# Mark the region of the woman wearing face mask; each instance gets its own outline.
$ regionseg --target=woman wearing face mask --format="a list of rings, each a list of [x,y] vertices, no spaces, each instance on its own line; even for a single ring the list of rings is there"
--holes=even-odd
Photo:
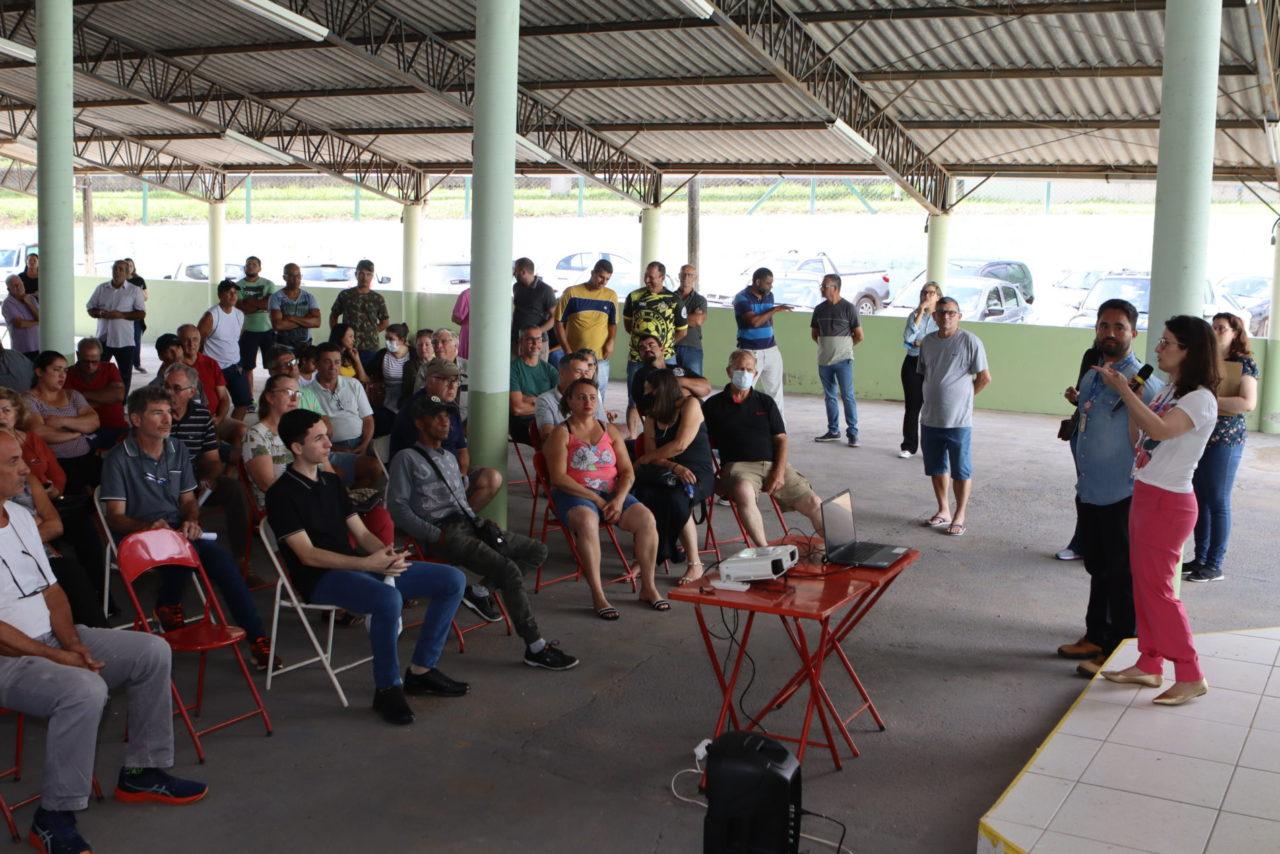
[[[652,374],[644,381],[644,393],[636,403],[644,419],[644,445],[647,450],[635,460],[637,471],[636,497],[655,515],[659,540],[656,560],[681,563],[688,559],[687,571],[677,583],[683,585],[697,580],[703,575],[703,566],[698,553],[697,530],[691,515],[693,506],[703,502],[712,492],[714,485],[712,455],[700,400],[684,393],[674,372],[667,368]]]
[[[620,613],[606,598],[601,580],[600,520],[611,523],[632,534],[641,582],[639,599],[656,611],[669,611],[670,605],[657,590],[655,578],[658,536],[653,515],[629,493],[635,475],[620,432],[613,426],[606,427],[598,418],[599,396],[594,381],[583,379],[572,382],[564,392],[560,407],[567,420],[552,430],[543,445],[552,490],[550,496],[557,517],[570,531],[576,544],[581,567],[589,586],[596,616],[609,622],[619,619]]]
[[[374,409],[375,427],[375,436],[387,435],[391,429],[400,406],[406,369],[410,356],[410,350],[407,341],[409,328],[403,323],[392,323],[385,330],[385,346],[377,351],[371,361],[367,390]]]
[[[1129,413],[1129,434],[1135,443],[1134,488],[1129,521],[1130,557],[1140,656],[1135,665],[1119,671],[1102,671],[1107,680],[1157,689],[1161,685],[1164,660],[1173,661],[1176,684],[1152,700],[1159,705],[1180,705],[1208,692],[1183,604],[1174,596],[1172,582],[1181,560],[1182,547],[1193,531],[1198,510],[1191,480],[1209,437],[1217,424],[1219,373],[1216,341],[1211,327],[1201,318],[1182,315],[1168,320],[1156,345],[1157,365],[1171,380],[1147,406],[1123,374],[1106,365],[1094,368],[1121,397]]]
[[[347,323],[338,323],[332,328],[329,341],[338,345],[341,349],[341,365],[339,369],[340,375],[354,378],[366,385],[369,381],[369,377],[364,368],[355,345],[356,339],[354,328]]]
[[[903,438],[900,448],[899,457],[904,459],[911,458],[919,449],[919,417],[923,402],[923,376],[918,373],[919,345],[923,338],[938,329],[933,317],[937,301],[942,295],[941,287],[935,282],[929,281],[922,287],[920,294],[920,303],[906,319],[903,342],[906,353],[901,368],[900,376],[904,398]]]

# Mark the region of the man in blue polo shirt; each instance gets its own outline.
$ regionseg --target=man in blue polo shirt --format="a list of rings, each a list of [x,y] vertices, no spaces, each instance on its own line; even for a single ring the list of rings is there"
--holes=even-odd
[[[1123,639],[1135,635],[1136,623],[1130,570],[1128,521],[1133,488],[1134,449],[1129,434],[1129,418],[1125,406],[1115,407],[1120,397],[1103,382],[1097,372],[1089,369],[1081,379],[1076,399],[1077,410],[1076,429],[1071,441],[1077,472],[1077,502],[1081,551],[1091,583],[1085,620],[1086,632],[1077,642],[1060,646],[1057,653],[1067,659],[1086,659],[1076,668],[1079,674],[1091,678]],[[1140,362],[1131,349],[1138,317],[1137,309],[1126,300],[1112,299],[1099,306],[1096,327],[1097,346],[1102,362],[1131,378],[1139,371]],[[1148,403],[1164,383],[1152,376],[1140,392]]]
[[[734,297],[733,306],[738,329],[737,344],[738,349],[751,351],[756,358],[756,389],[774,400],[780,415],[784,410],[783,392],[784,374],[783,361],[774,336],[772,321],[777,312],[792,311],[792,306],[784,304],[775,305],[772,290],[774,276],[768,268],[761,267],[754,271],[751,284]]]

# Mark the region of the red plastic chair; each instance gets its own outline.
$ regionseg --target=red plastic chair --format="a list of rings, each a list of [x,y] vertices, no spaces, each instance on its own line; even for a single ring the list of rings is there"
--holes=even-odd
[[[457,640],[459,653],[465,653],[465,641],[464,636],[468,633],[496,624],[482,619],[472,624],[465,626],[460,626],[455,616],[452,622],[451,626]],[[494,594],[508,636],[513,635],[513,629],[508,612],[500,595]],[[415,555],[417,560],[428,561],[434,560],[426,554],[416,540],[412,538],[408,540],[407,546]],[[413,628],[421,625],[423,621],[419,620],[405,625],[405,629]]]
[[[713,495],[708,501],[706,515],[707,532],[703,548],[699,550],[700,555],[714,550],[717,561],[720,560],[721,546],[732,543],[741,542],[745,544],[748,542],[747,533],[736,505],[729,499],[729,506],[740,532],[739,536],[721,539],[717,539],[713,529],[713,513],[716,502]],[[782,509],[774,497],[769,494],[769,498],[784,536],[788,529]],[[718,482],[721,467],[717,450],[712,442],[714,472]]]
[[[14,714],[16,725],[13,762],[8,768],[0,770],[0,780],[11,779],[18,782],[21,778],[23,759],[23,746],[25,727],[25,715],[6,708],[0,708],[0,715]],[[37,793],[9,805],[0,793],[0,815],[2,815],[14,842],[20,842],[21,838],[13,815],[13,811],[37,802],[41,799],[41,795]],[[96,800],[103,801],[103,795],[96,774],[92,779],[92,790]]]
[[[236,460],[239,480],[247,509],[248,524],[246,542],[250,544],[258,534],[261,524],[266,518],[265,510],[259,507],[244,459],[241,457]],[[250,565],[251,555],[251,545],[246,545],[243,567],[247,570]],[[264,581],[264,583],[250,588],[253,592],[275,586]]]
[[[573,536],[566,525],[556,517],[553,504],[550,499],[550,482],[545,457],[539,450],[534,457],[535,473],[545,491],[546,498],[540,539],[545,544],[547,540],[548,532],[551,528],[558,528],[565,537],[575,562],[575,571],[555,577],[544,582],[542,578],[543,567],[539,566],[535,579],[535,593],[539,593],[541,588],[569,580],[579,581],[582,571],[582,561]],[[634,593],[637,589],[636,579],[638,572],[627,559],[614,531],[614,527],[602,519],[599,525],[608,535],[621,562],[624,570],[623,574],[602,582],[607,585],[622,582],[629,583]]]
[[[531,483],[531,490],[532,496],[528,537],[533,538],[537,512],[538,501],[540,492],[545,502],[550,494],[543,489],[542,479],[538,477],[535,469],[535,475]],[[529,424],[529,443],[536,455],[542,451],[542,436],[536,421]],[[519,449],[517,445],[517,452],[519,455]]]
[[[246,634],[244,629],[229,624],[193,547],[185,537],[173,530],[161,529],[133,533],[123,539],[119,547],[120,572],[128,595],[137,615],[134,625],[135,630],[154,633],[136,593],[135,581],[148,572],[162,566],[182,566],[194,569],[198,584],[205,594],[203,616],[195,621],[161,635],[174,652],[194,652],[200,654],[195,702],[187,706],[173,678],[171,685],[177,709],[192,739],[199,762],[204,763],[205,756],[200,737],[260,715],[267,735],[273,734],[269,716],[243,658],[240,645]],[[232,653],[254,700],[254,709],[197,731],[192,722],[190,712],[200,715],[203,701],[207,658],[208,651],[228,648]]]

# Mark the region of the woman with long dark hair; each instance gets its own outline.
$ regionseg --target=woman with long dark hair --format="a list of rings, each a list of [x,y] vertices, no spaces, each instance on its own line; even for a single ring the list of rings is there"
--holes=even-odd
[[[1259,370],[1249,346],[1248,334],[1242,321],[1230,312],[1214,315],[1212,326],[1216,341],[1219,360],[1233,370],[1232,365],[1239,364],[1239,388],[1224,396],[1225,384],[1218,397],[1218,418],[1192,480],[1199,510],[1195,530],[1195,559],[1183,565],[1183,577],[1193,582],[1209,582],[1223,580],[1223,566],[1232,524],[1231,492],[1244,449],[1247,433],[1244,415],[1255,408],[1258,394]]]
[[[64,389],[68,368],[67,359],[60,353],[51,350],[40,353],[34,365],[35,382],[25,399],[29,414],[28,428],[42,438],[53,451],[67,477],[66,495],[76,494],[98,485],[101,473],[101,460],[92,450],[88,436],[100,427],[99,416],[79,391]]]
[[[702,577],[703,565],[698,554],[697,531],[691,515],[692,508],[706,499],[715,487],[712,454],[700,401],[684,393],[673,369],[663,369],[650,374],[644,381],[643,393],[637,403],[644,420],[645,452],[634,461],[637,471],[635,495],[655,516],[659,540],[656,560],[681,563],[688,559],[687,571],[678,583],[688,584]]]
[[[369,377],[364,367],[356,346],[356,336],[354,328],[350,324],[339,323],[332,327],[329,342],[339,346],[341,351],[341,364],[339,370],[340,375],[356,379],[366,385],[369,381]]]
[[[1157,365],[1171,380],[1147,406],[1121,373],[1106,365],[1095,367],[1107,384],[1119,393],[1130,415],[1130,435],[1135,441],[1134,488],[1129,520],[1130,558],[1140,657],[1135,665],[1119,671],[1102,671],[1108,681],[1160,688],[1164,660],[1174,662],[1175,684],[1152,701],[1160,705],[1180,705],[1207,692],[1186,613],[1173,591],[1173,580],[1180,564],[1182,547],[1195,526],[1197,507],[1192,485],[1193,473],[1217,422],[1219,373],[1216,341],[1211,327],[1202,318],[1180,315],[1167,321],[1156,346]]]

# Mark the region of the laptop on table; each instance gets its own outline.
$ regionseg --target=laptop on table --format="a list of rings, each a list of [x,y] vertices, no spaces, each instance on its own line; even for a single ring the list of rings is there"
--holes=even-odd
[[[888,568],[907,551],[906,547],[859,541],[851,494],[848,489],[823,502],[821,507],[824,531],[826,562],[855,567]]]

